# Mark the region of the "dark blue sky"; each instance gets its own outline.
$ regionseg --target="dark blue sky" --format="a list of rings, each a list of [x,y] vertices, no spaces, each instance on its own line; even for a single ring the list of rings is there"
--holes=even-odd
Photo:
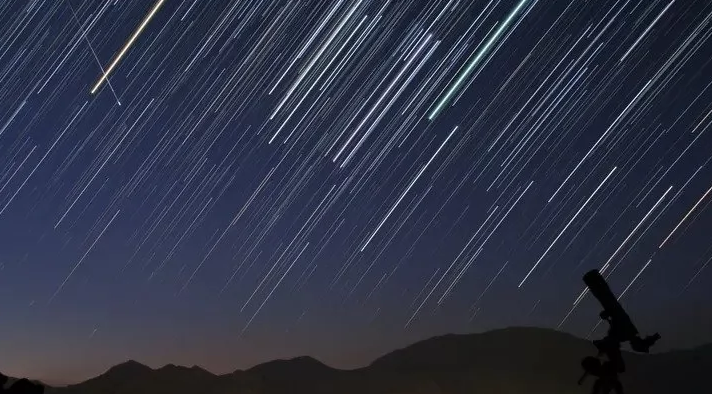
[[[712,229],[711,196],[712,108],[712,6],[706,1],[393,1],[120,1],[3,1],[0,10],[0,300],[2,307],[0,371],[62,383],[89,378],[128,358],[156,367],[169,363],[202,366],[219,374],[272,359],[308,354],[336,367],[359,367],[381,354],[420,339],[449,332],[475,332],[512,325],[545,326],[587,337],[597,323],[598,305],[588,297],[577,303],[584,271],[600,268],[643,332],[661,332],[661,349],[693,346],[711,340],[712,325],[709,233]],[[146,27],[127,45],[143,20]]]

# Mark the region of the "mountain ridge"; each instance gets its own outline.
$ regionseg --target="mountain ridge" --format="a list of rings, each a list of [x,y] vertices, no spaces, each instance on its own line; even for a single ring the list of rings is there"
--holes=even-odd
[[[365,367],[354,369],[339,369],[331,367],[312,357],[304,356],[269,361],[244,370],[239,369],[220,376],[197,366],[187,367],[170,364],[154,369],[133,360],[126,361],[89,380],[62,388],[52,388],[47,392],[61,394],[135,393],[140,394],[216,394],[239,393],[265,394],[300,393],[390,393],[457,394],[477,391],[508,394],[531,392],[586,393],[591,385],[577,386],[576,381],[581,374],[580,361],[584,356],[595,355],[596,349],[589,341],[556,330],[528,327],[511,327],[474,334],[447,334],[426,339],[382,355]],[[705,371],[712,370],[712,343],[692,349],[684,349],[646,355],[625,352],[624,357],[629,369],[621,378],[629,392],[661,393],[675,390],[690,393],[712,392],[712,385],[705,381]],[[710,389],[698,391],[703,386]]]
[[[546,328],[523,326],[512,326],[475,333],[459,334],[450,333],[446,334],[438,335],[414,342],[401,348],[394,349],[376,358],[365,366],[353,368],[340,368],[331,366],[312,356],[303,355],[287,358],[280,358],[259,363],[247,368],[238,368],[233,371],[221,374],[215,373],[199,365],[187,366],[170,363],[154,368],[140,362],[136,360],[130,359],[110,367],[107,371],[119,366],[126,364],[137,364],[154,371],[172,367],[183,369],[198,369],[215,376],[224,376],[258,369],[262,366],[267,365],[309,359],[322,365],[327,368],[338,371],[354,371],[369,367],[382,358],[404,349],[426,342],[443,339],[470,337],[517,331],[537,331],[554,333],[559,335],[563,338],[567,337],[576,341],[584,341],[589,344],[589,341],[569,333]],[[664,355],[691,352],[696,352],[702,350],[712,352],[712,343],[707,343],[687,348],[672,349],[659,352],[651,352],[651,355]],[[639,354],[624,349],[624,352],[635,355]]]

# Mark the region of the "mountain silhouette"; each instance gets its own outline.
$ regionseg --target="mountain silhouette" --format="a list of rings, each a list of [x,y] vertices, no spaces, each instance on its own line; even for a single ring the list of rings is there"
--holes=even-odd
[[[10,377],[0,373],[0,393],[5,394],[43,394],[46,386],[40,381],[23,378]]]
[[[139,376],[143,374],[151,373],[153,369],[138,362],[134,360],[130,360],[112,367],[106,372],[102,375],[106,378],[113,377],[120,379],[126,376]]]
[[[46,392],[60,394],[222,394],[234,393],[255,394],[387,394],[459,394],[469,393],[505,394],[536,393],[581,394],[590,393],[590,383],[579,387],[576,381],[581,374],[580,359],[595,353],[595,348],[589,341],[548,329],[519,327],[496,330],[478,334],[448,335],[431,338],[384,355],[365,367],[353,370],[341,370],[330,367],[310,357],[299,357],[287,360],[276,360],[224,375],[215,375],[201,368],[168,365],[156,370],[132,360],[115,366],[100,375],[82,383],[60,388],[49,388]],[[692,394],[712,393],[712,385],[705,374],[712,370],[712,344],[692,349],[653,354],[623,353],[628,369],[621,379],[627,393],[666,394],[673,392]]]

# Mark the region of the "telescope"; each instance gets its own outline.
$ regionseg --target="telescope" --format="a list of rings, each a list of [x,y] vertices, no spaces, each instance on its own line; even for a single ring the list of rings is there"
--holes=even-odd
[[[660,339],[660,335],[656,333],[654,335],[641,338],[638,330],[613,293],[605,280],[598,270],[591,270],[584,275],[583,280],[590,292],[599,302],[604,309],[600,314],[601,319],[608,321],[610,325],[608,335],[602,341],[614,342],[619,344],[628,341],[635,352],[648,353],[650,348]]]
[[[593,375],[598,378],[594,388],[594,393],[602,392],[607,393],[613,390],[622,394],[622,388],[617,375],[625,371],[625,366],[620,348],[622,343],[628,342],[634,352],[648,353],[650,348],[661,338],[658,333],[642,338],[633,322],[611,290],[605,279],[598,270],[592,270],[583,275],[583,280],[591,294],[598,300],[603,309],[599,314],[600,318],[609,323],[609,329],[606,336],[602,339],[592,341],[598,350],[598,357],[585,357],[581,363],[584,370],[583,376],[579,379],[578,384],[582,384],[587,375]],[[604,354],[608,360],[602,362],[598,358]]]

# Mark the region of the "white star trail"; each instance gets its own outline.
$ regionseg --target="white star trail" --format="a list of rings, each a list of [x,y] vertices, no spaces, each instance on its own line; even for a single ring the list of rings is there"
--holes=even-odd
[[[277,347],[278,341],[264,339],[275,333],[308,346],[323,327],[337,327],[360,339],[377,331],[403,342],[446,333],[525,325],[556,327],[584,336],[595,322],[580,276],[598,268],[631,310],[639,310],[646,322],[654,312],[669,316],[660,329],[673,330],[676,319],[711,300],[707,234],[712,230],[712,169],[708,164],[712,150],[712,3],[703,0],[497,1],[263,0],[237,1],[60,1],[0,2],[0,225],[3,236],[1,297],[13,306],[51,299],[50,312],[38,311],[37,321],[79,313],[77,332],[94,344],[116,335],[123,319],[150,327],[135,334],[147,342],[171,320],[179,333],[190,326],[241,356],[250,340]],[[656,299],[656,312],[644,307],[646,298]],[[357,347],[361,341],[341,341],[345,348]],[[24,324],[13,318],[8,329]]]

